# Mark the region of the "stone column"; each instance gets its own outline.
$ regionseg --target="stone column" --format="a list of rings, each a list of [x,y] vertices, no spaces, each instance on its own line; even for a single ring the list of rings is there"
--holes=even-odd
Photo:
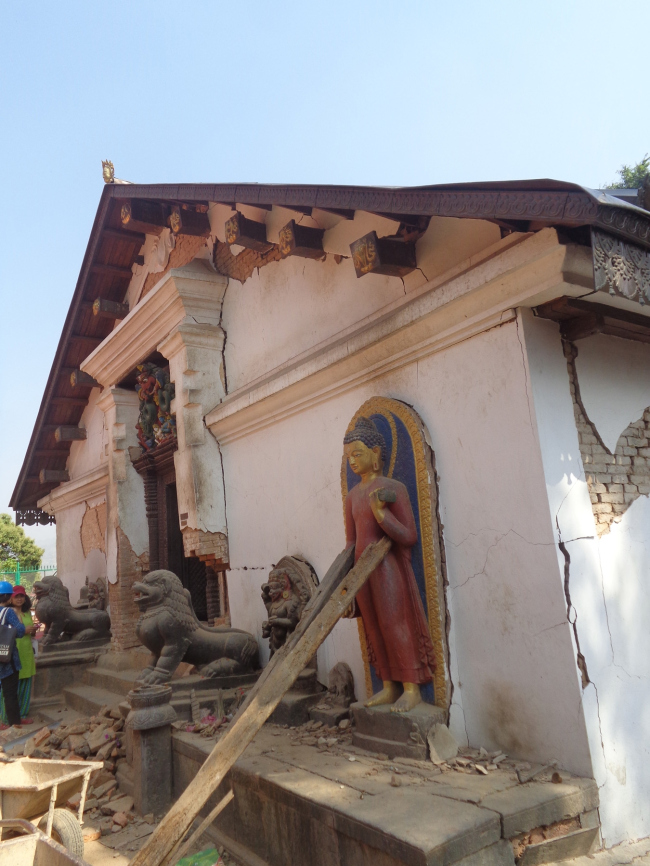
[[[125,728],[130,733],[134,789],[133,794],[135,810],[141,815],[152,813],[158,817],[167,812],[172,803],[173,793],[172,758],[172,733],[171,724],[178,718],[170,702],[172,694],[171,685],[157,685],[137,688],[129,692],[128,699],[132,709],[126,719]]]
[[[104,413],[108,435],[109,481],[107,487],[107,569],[112,638],[112,649],[120,651],[139,645],[135,632],[139,611],[133,600],[132,584],[149,570],[148,525],[146,516],[143,480],[134,469],[129,454],[129,447],[138,445],[135,427],[138,417],[139,402],[136,393],[118,388],[106,388],[97,404]]]
[[[197,556],[213,567],[228,564],[228,555],[224,484],[219,446],[204,424],[204,415],[225,397],[225,378],[223,358],[224,332],[220,326],[212,324],[200,324],[186,319],[177,326],[157,348],[170,362],[170,377],[175,386],[175,398],[171,408],[176,414],[178,449],[174,456],[180,521],[186,556]]]

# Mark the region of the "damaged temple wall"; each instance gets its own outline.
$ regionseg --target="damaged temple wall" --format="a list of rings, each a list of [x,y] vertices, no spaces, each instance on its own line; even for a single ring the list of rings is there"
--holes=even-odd
[[[650,835],[650,766],[647,737],[650,703],[648,680],[650,673],[650,637],[647,625],[650,615],[650,502],[643,483],[645,462],[650,454],[643,454],[643,424],[629,432],[629,426],[644,419],[644,411],[650,404],[650,383],[647,376],[650,348],[633,342],[600,335],[577,341],[575,367],[580,401],[595,432],[593,443],[585,433],[582,409],[571,393],[572,385],[557,326],[525,313],[523,322],[551,516],[556,528],[559,566],[566,575],[570,622],[559,623],[555,633],[570,631],[574,645],[576,677],[584,683],[582,700],[596,780],[600,789],[600,812],[605,845]],[[605,525],[599,518],[601,505],[622,506],[615,519]],[[607,451],[613,460],[601,466]]]
[[[106,485],[108,480],[107,433],[104,423],[104,415],[97,405],[100,393],[99,389],[93,389],[79,425],[86,430],[86,439],[72,443],[66,466],[70,480],[60,485],[38,503],[42,509],[56,516],[57,538],[57,573],[68,589],[71,602],[76,603],[86,579],[106,578],[107,572],[106,551]]]
[[[590,774],[590,757],[580,705],[580,687],[574,671],[571,635],[554,628],[565,617],[564,598],[544,489],[544,478],[528,396],[526,370],[517,325],[511,322],[380,376],[368,375],[362,384],[315,401],[288,417],[269,416],[254,432],[244,432],[222,444],[231,562],[228,578],[233,623],[261,637],[261,621],[266,617],[259,590],[273,564],[286,554],[301,554],[315,567],[320,579],[345,543],[340,481],[343,435],[352,416],[365,400],[377,394],[399,399],[414,407],[429,430],[440,481],[440,506],[445,540],[449,589],[451,670],[454,688],[450,727],[459,740],[543,761],[556,758],[573,772]],[[353,669],[358,698],[366,691],[356,623],[342,620],[319,652],[319,676],[323,680],[336,661],[347,661]],[[225,323],[230,338],[237,346],[235,322]]]

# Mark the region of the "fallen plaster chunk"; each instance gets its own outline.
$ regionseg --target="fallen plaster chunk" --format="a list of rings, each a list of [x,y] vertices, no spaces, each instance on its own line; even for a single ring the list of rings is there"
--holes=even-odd
[[[459,747],[453,736],[445,725],[437,724],[430,729],[427,735],[427,739],[430,751],[431,762],[435,764],[441,764],[457,756]]]

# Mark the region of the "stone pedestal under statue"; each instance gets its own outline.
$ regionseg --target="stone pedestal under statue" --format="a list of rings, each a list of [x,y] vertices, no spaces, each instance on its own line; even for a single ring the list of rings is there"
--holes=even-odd
[[[428,756],[427,736],[435,725],[446,723],[446,712],[442,708],[422,702],[407,713],[393,713],[389,705],[367,708],[361,703],[356,703],[351,706],[355,727],[353,737],[353,745],[372,752],[386,754],[389,758],[404,757],[419,760],[427,760]]]
[[[142,815],[150,813],[159,816],[167,812],[172,802],[172,723],[178,718],[170,702],[173,690],[167,685],[138,687],[130,692],[128,696],[131,707],[125,726],[131,739],[130,749],[133,772],[133,796],[136,812]]]
[[[315,668],[305,668],[298,677],[292,688],[286,693],[269,719],[270,724],[297,726],[304,724],[310,720],[310,710],[321,701],[325,693],[324,689],[317,681]]]

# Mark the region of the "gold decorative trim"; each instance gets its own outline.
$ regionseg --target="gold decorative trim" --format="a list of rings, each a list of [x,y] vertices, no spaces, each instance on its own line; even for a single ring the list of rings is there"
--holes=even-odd
[[[413,444],[420,523],[428,623],[437,663],[433,681],[436,704],[447,709],[449,689],[446,667],[446,642],[443,611],[444,607],[440,598],[440,584],[434,545],[434,530],[435,522],[433,510],[432,482],[423,422],[409,406],[395,399],[382,397],[373,397],[366,401],[354,415],[347,428],[346,433],[353,429],[359,417],[380,414],[385,417],[391,428],[393,442],[388,477],[392,477],[395,465],[397,432],[392,413],[404,423]],[[366,684],[370,683],[370,668],[362,623],[359,630],[362,654],[366,673]],[[347,491],[347,464],[344,456],[341,468],[341,484],[344,516]]]

